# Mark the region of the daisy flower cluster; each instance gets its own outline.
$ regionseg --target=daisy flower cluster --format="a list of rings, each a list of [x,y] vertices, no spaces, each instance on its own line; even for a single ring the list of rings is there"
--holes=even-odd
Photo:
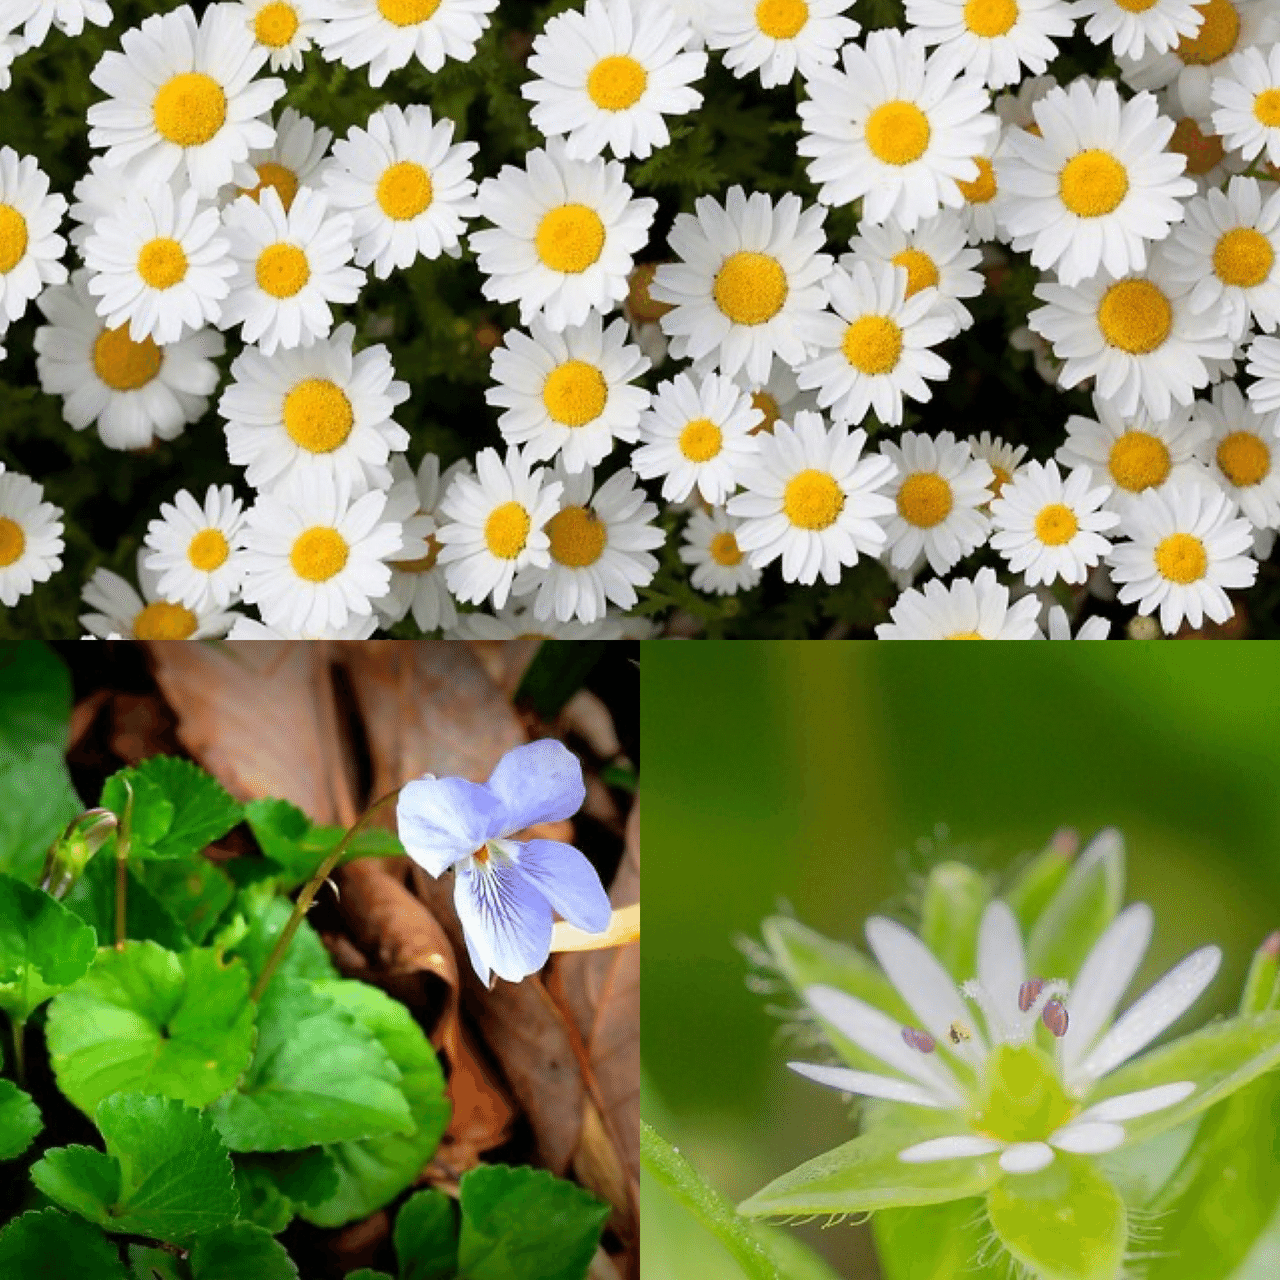
[[[877,635],[883,638],[1096,638],[1244,626],[1242,604],[1271,553],[1280,512],[1280,8],[1263,0],[906,0],[900,25],[867,30],[852,0],[589,0],[499,14],[497,0],[252,0],[151,12],[129,27],[105,0],[0,0],[0,88],[58,46],[92,42],[91,99],[78,136],[88,160],[61,192],[66,156],[26,154],[0,138],[0,344],[36,385],[6,384],[57,401],[59,430],[94,431],[92,450],[58,444],[105,475],[166,464],[118,546],[106,545],[43,494],[81,491],[60,473],[0,475],[0,603],[8,609],[62,569],[68,526],[88,633],[146,638],[443,636]]]

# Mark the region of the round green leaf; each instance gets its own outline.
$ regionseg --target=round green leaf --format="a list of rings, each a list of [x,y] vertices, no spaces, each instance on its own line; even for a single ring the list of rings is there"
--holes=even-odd
[[[29,1171],[35,1186],[56,1203],[94,1222],[107,1225],[104,1220],[106,1207],[114,1205],[120,1197],[120,1168],[112,1156],[82,1144],[50,1149]]]
[[[191,941],[175,916],[137,876],[136,870],[146,864],[130,863],[126,871],[126,938],[133,940],[149,940],[176,952],[185,949]],[[103,853],[91,859],[80,877],[63,898],[63,904],[85,923],[93,927],[104,944],[114,937],[115,922],[116,870],[114,857]]]
[[[9,1080],[0,1078],[0,1160],[12,1159],[26,1150],[43,1127],[40,1111],[30,1096]]]
[[[24,1022],[41,1002],[79,980],[93,963],[97,945],[96,933],[62,905],[44,892],[6,875],[0,875],[0,1007]]]
[[[163,839],[173,819],[174,808],[159,786],[133,768],[125,768],[110,776],[104,783],[99,802],[101,807],[111,810],[120,821],[122,832],[125,815],[129,811],[130,842],[129,857],[148,857],[153,846]],[[130,791],[132,791],[132,808],[129,810]],[[115,848],[114,842],[110,847],[113,857]]]
[[[26,1213],[10,1221],[0,1233],[0,1277],[37,1277],[44,1280],[129,1280],[115,1245],[96,1227],[80,1218],[70,1217],[55,1208]]]
[[[189,858],[226,833],[243,818],[243,809],[215,779],[191,761],[171,756],[153,756],[108,778],[102,793],[102,805],[123,817],[127,794],[123,782],[126,777],[134,791],[131,857],[166,859]]]
[[[0,754],[0,795],[5,799],[0,808],[0,871],[5,871],[26,882],[35,882],[40,874],[47,848],[83,809],[67,770],[61,746],[38,744],[23,754],[11,755]]]
[[[235,1182],[240,1205],[241,1217],[264,1228],[273,1235],[283,1231],[294,1218],[294,1208],[291,1200],[283,1194],[267,1170],[255,1164],[244,1164],[235,1159]]]
[[[298,1271],[284,1248],[262,1227],[246,1222],[237,1222],[200,1237],[192,1249],[190,1261],[193,1280],[244,1280],[248,1276],[254,1280],[297,1280]]]
[[[131,1244],[128,1247],[128,1259],[136,1280],[190,1280],[182,1262],[178,1257],[164,1250]]]
[[[458,1242],[457,1217],[453,1202],[442,1192],[428,1189],[416,1193],[401,1206],[395,1222],[394,1241],[400,1268],[400,1280],[449,1280],[454,1275],[457,1262]]]
[[[71,679],[66,666],[51,648],[35,640],[0,642],[0,755],[19,755],[38,745],[49,745],[61,751],[66,744],[72,699]]]

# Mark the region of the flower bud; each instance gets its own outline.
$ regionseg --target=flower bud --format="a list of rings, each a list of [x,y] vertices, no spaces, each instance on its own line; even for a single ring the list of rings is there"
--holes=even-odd
[[[118,823],[116,815],[108,809],[95,808],[82,813],[70,823],[64,833],[52,843],[47,853],[40,884],[53,897],[60,899],[67,893],[79,878],[88,862],[115,833]]]

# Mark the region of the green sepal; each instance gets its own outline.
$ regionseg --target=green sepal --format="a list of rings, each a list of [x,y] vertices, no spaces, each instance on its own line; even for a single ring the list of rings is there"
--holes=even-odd
[[[440,1191],[428,1189],[417,1192],[402,1205],[397,1216],[394,1231],[394,1240],[400,1271],[400,1280],[448,1280],[455,1274],[458,1250],[458,1217],[452,1200]]]
[[[1260,1012],[1280,1007],[1280,933],[1273,933],[1254,953],[1242,992],[1239,1013],[1243,1015]]]
[[[30,1276],[42,1280],[129,1280],[115,1245],[95,1226],[78,1217],[67,1215],[54,1207],[24,1213],[8,1222],[0,1233],[0,1276],[8,1280],[26,1280]]]
[[[984,910],[990,898],[990,888],[986,877],[967,865],[956,861],[947,861],[934,866],[930,871],[925,885],[922,902],[920,937],[958,984],[975,976],[978,932]]]
[[[916,1207],[887,1209],[874,1214],[871,1221],[881,1271],[885,1280],[1003,1280],[1008,1270],[1001,1262],[981,1263],[987,1234],[983,1201],[974,1197],[940,1204]]]
[[[7,1079],[0,1079],[0,1161],[13,1159],[28,1148],[43,1128],[43,1121],[39,1109],[32,1098],[15,1084]]]
[[[257,1225],[242,1221],[228,1224],[199,1237],[191,1250],[190,1263],[193,1280],[296,1280],[299,1272],[285,1249],[275,1240],[270,1232]]]
[[[1014,913],[1024,937],[1029,934],[1049,903],[1064,883],[1070,871],[1078,840],[1075,831],[1065,828],[1055,832],[1047,845],[1018,871],[1006,889],[1001,895]]]
[[[43,1001],[75,984],[92,966],[98,946],[95,932],[49,894],[0,873],[0,1008],[24,1022]]]
[[[153,756],[108,778],[103,788],[101,804],[123,818],[127,799],[126,778],[133,788],[133,800],[130,857],[164,859],[185,858],[198,853],[231,830],[244,816],[243,809],[215,779],[191,761],[163,755]]]

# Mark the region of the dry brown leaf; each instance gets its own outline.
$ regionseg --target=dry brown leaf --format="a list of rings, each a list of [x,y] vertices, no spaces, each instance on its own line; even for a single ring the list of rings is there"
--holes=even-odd
[[[611,714],[606,706],[595,694],[584,688],[577,691],[562,708],[557,719],[557,725],[562,732],[575,734],[586,742],[598,759],[609,762],[621,753],[622,749]]]
[[[471,641],[467,643],[497,687],[502,691],[508,701],[512,699],[525,673],[543,642],[539,637],[502,642],[490,641]]]
[[[112,697],[111,690],[103,688],[99,689],[75,704],[71,713],[67,749],[68,756],[73,753],[92,727],[105,703]]]
[[[131,765],[136,765],[142,760],[156,754],[173,754],[177,745],[173,715],[160,697],[153,695],[139,695],[117,692],[112,698],[109,746],[116,755]]]

